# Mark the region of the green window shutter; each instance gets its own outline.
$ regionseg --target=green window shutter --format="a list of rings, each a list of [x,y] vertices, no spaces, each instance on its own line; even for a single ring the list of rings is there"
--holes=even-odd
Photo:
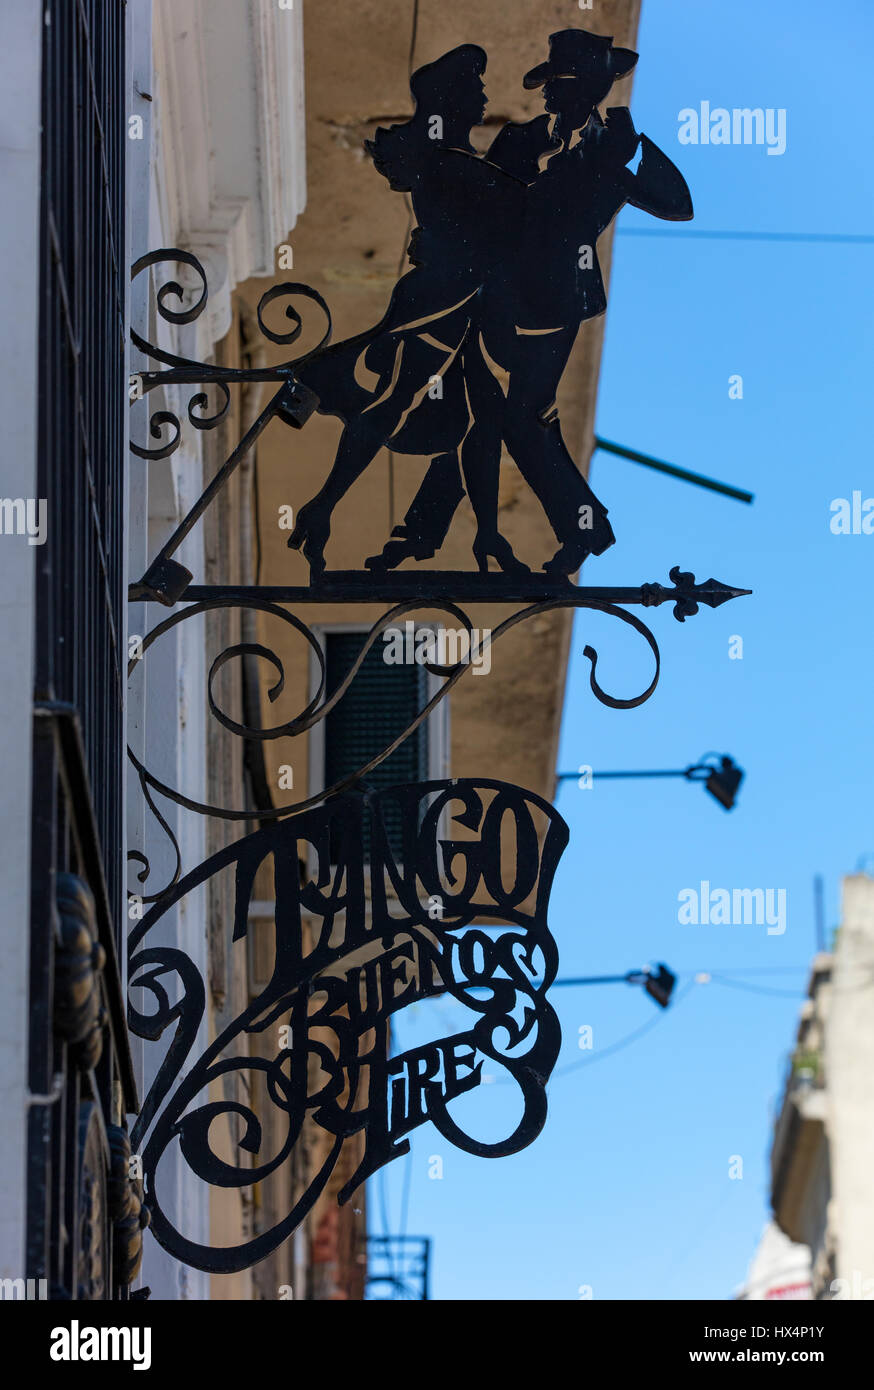
[[[409,726],[428,701],[428,674],[419,664],[388,665],[383,659],[384,643],[379,639],[368,653],[351,686],[325,720],[325,787],[330,786],[357,771]],[[427,720],[388,757],[364,778],[368,786],[377,789],[395,784],[421,781],[429,779]],[[362,647],[363,633],[325,633],[326,689],[332,695],[349,670]],[[402,847],[400,810],[390,805],[386,809],[386,828],[392,852],[399,855]],[[369,858],[369,836],[365,837],[365,851]]]

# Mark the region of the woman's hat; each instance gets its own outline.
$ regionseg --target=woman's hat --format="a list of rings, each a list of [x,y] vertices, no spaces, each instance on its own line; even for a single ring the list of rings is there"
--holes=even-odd
[[[527,90],[539,87],[552,77],[590,78],[608,76],[616,81],[629,72],[638,61],[638,54],[628,49],[613,46],[612,37],[599,36],[584,30],[568,29],[551,35],[549,41],[549,58],[524,75],[523,84]]]

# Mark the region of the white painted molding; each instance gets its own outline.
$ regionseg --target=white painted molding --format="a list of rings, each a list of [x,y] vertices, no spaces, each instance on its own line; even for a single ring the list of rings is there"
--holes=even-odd
[[[164,225],[175,230],[175,242],[192,250],[204,263],[210,291],[209,315],[199,322],[198,350],[205,355],[230,326],[230,295],[237,284],[251,276],[271,276],[275,266],[275,248],[287,239],[306,201],[302,4],[285,11],[272,0],[156,0],[154,38],[155,75],[161,132],[158,148],[166,203]]]

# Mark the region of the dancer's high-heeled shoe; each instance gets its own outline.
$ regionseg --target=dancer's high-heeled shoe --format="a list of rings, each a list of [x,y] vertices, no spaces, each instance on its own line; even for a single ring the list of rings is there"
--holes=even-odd
[[[295,527],[289,536],[287,543],[290,548],[301,549],[310,566],[311,578],[320,576],[325,570],[324,550],[330,535],[330,514],[312,503],[307,503],[299,510]]]
[[[552,558],[543,565],[543,569],[547,574],[567,576],[576,572],[589,554],[599,556],[615,543],[615,537],[605,511],[595,528],[580,532],[579,538],[564,542]]]
[[[510,574],[530,573],[530,567],[516,557],[509,542],[497,532],[488,535],[478,533],[473,544],[473,553],[480,572],[487,573],[489,569],[488,562],[489,556],[495,559],[503,572]]]

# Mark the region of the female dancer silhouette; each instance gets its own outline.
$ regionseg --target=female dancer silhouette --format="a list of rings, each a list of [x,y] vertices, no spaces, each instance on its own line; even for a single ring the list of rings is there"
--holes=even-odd
[[[395,189],[409,191],[417,223],[409,251],[414,268],[398,282],[385,316],[373,329],[314,356],[296,375],[320,397],[319,411],[340,416],[345,426],[329,477],[315,497],[301,508],[288,545],[302,549],[314,575],[322,572],[333,507],[387,443],[400,452],[438,454],[435,474],[461,497],[458,450],[471,424],[464,380],[476,370],[467,360],[467,339],[474,299],[484,280],[499,230],[519,219],[524,184],[476,156],[469,138],[472,127],[482,121],[486,104],[482,79],[487,60],[483,49],[469,45],[454,50],[414,73],[410,85],[417,105],[414,117],[403,125],[378,130],[368,147],[376,166]],[[474,552],[484,569],[490,552],[508,567],[516,563],[508,543],[484,520]],[[355,378],[361,360],[380,377],[375,391],[367,391]],[[439,406],[425,398],[438,376],[444,387]],[[470,495],[477,496],[479,472],[469,478]]]

